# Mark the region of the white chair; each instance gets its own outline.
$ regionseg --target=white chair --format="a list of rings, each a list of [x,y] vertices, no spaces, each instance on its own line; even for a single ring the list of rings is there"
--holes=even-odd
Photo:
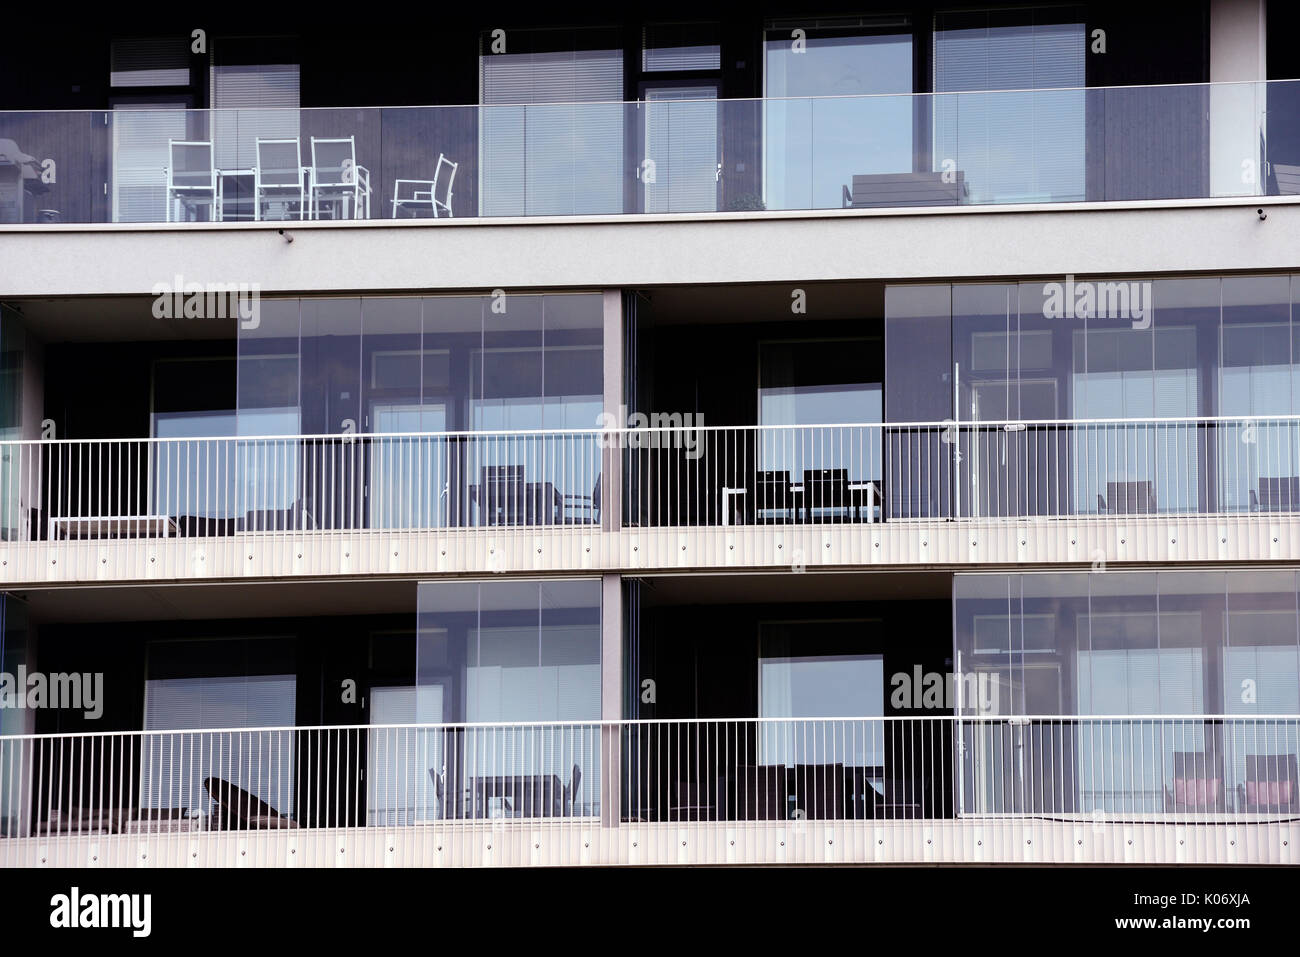
[[[369,218],[370,183],[368,170],[356,163],[354,137],[338,138],[311,138],[312,158],[310,189],[311,218],[320,219],[323,199],[331,206],[331,218]]]
[[[218,218],[215,213],[217,206],[217,174],[213,160],[213,150],[211,141],[183,141],[169,140],[169,164],[166,168],[167,193],[166,212],[167,222],[173,221],[174,203],[178,215],[183,209],[193,209],[200,205],[206,204],[208,208],[208,221]],[[187,216],[175,221],[189,221]]]
[[[414,210],[418,216],[418,210],[425,209],[431,210],[433,218],[438,218],[441,209],[449,219],[453,214],[451,206],[453,184],[458,164],[447,159],[444,154],[440,153],[433,180],[417,180],[399,179],[395,181],[392,205],[392,218],[397,219],[399,210]],[[445,183],[443,198],[439,199],[438,190],[440,181]],[[448,175],[443,179],[444,165],[450,169]]]
[[[304,172],[301,162],[300,143],[297,137],[282,139],[256,139],[257,162],[254,171],[254,219],[263,219],[263,207],[275,202],[283,204],[281,219],[290,218],[290,207],[293,202],[297,202],[297,218],[302,219],[305,215],[306,186]]]

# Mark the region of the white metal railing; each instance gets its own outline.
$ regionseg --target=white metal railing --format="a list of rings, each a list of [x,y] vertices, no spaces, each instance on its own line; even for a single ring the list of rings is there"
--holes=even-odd
[[[608,525],[613,521],[642,526],[808,525],[930,519],[1290,513],[1300,511],[1300,416],[1007,422],[767,426],[103,440],[15,441],[0,443],[0,533],[10,541],[160,537],[220,537],[248,533]]]
[[[947,859],[1017,859],[1022,834],[1038,840],[1044,859],[1126,860],[1135,827],[1152,842],[1143,859],[1159,860],[1166,829],[1176,827],[1182,859],[1212,861],[1227,852],[1225,827],[1243,850],[1261,860],[1290,859],[1264,844],[1300,825],[1300,716],[847,717],[264,728],[0,737],[0,864],[81,863],[90,847],[97,863],[132,863],[145,841],[159,863],[277,834],[290,843],[262,844],[264,863],[286,862],[313,835],[351,835],[354,849],[377,833],[390,852],[401,841],[404,863],[678,862],[678,832],[691,831],[694,840],[745,833],[739,860],[790,859],[762,835],[818,827],[817,833],[870,834],[882,844],[848,853],[847,859],[875,860],[887,834],[892,857],[927,860],[921,837],[945,834]],[[494,834],[502,854],[490,861],[477,856]],[[977,829],[990,849],[965,841]],[[1260,842],[1248,852],[1248,832]]]

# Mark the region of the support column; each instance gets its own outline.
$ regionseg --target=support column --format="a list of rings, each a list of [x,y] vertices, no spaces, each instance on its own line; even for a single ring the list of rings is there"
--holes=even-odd
[[[1210,88],[1210,188],[1212,196],[1257,195],[1265,191],[1261,144],[1264,133],[1263,121],[1266,109],[1266,0],[1210,0],[1210,81],[1232,85]]]
[[[605,722],[620,722],[623,717],[623,633],[622,582],[620,574],[602,576],[601,629],[601,716]],[[617,827],[621,818],[622,766],[622,727],[618,724],[604,724],[601,733],[601,821],[603,827]]]
[[[614,289],[603,292],[603,408],[606,422],[613,422],[619,427],[626,426],[624,406],[624,388],[623,307],[621,290]],[[622,463],[622,451],[619,442],[610,442],[603,450],[601,467],[602,482],[601,525],[602,531],[615,531],[621,527]]]

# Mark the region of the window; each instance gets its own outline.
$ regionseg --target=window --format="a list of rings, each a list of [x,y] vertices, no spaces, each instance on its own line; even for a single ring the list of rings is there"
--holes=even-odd
[[[1034,9],[937,13],[934,34],[934,170],[954,167],[964,174],[971,203],[1078,201],[1085,199],[1084,134],[1086,36],[1082,13],[1071,8]]]
[[[112,87],[177,87],[190,85],[190,53],[186,39],[180,35],[160,38],[133,38],[112,40],[110,51],[110,82]]]
[[[601,582],[597,579],[574,580],[465,582],[421,582],[416,657],[418,720],[490,723],[492,728],[468,729],[446,745],[444,792],[491,798],[492,781],[505,777],[525,777],[537,783],[546,795],[573,782],[573,767],[579,767],[580,786],[570,793],[572,814],[599,813],[599,720],[601,716]],[[501,811],[500,807],[480,801],[469,813],[480,816]]]
[[[881,351],[879,338],[860,338],[769,342],[760,343],[758,411],[760,426],[851,425],[880,423],[883,417],[883,385],[880,373]],[[849,468],[851,481],[877,479],[881,470],[880,430],[847,428],[837,433],[832,429],[832,441],[809,442],[802,430],[768,429],[761,432],[760,467],[765,470],[789,470],[795,481],[806,468]]]
[[[645,73],[690,70],[717,70],[722,68],[722,47],[718,41],[718,30],[716,24],[676,23],[653,23],[646,26],[642,39],[641,68]]]
[[[760,626],[758,676],[759,718],[796,719],[760,724],[759,761],[764,764],[797,764],[840,763],[856,766],[881,766],[884,736],[880,723],[860,719],[883,716],[885,687],[883,655],[862,650],[872,630],[872,622],[835,622],[765,623]],[[829,718],[855,719],[844,723],[800,719],[824,719]]]
[[[286,814],[294,807],[293,731],[254,731],[212,736],[184,733],[201,729],[282,728],[295,726],[296,679],[293,646],[289,639],[262,638],[157,641],[149,646],[145,692],[144,727],[147,732],[178,731],[173,734],[147,735],[141,760],[141,798],[144,808],[207,808],[211,802],[201,782],[211,775],[248,791]]]
[[[480,150],[480,208],[483,215],[555,215],[623,212],[623,55],[616,38],[601,31],[581,32],[512,30],[508,32],[508,53],[491,53],[491,39],[485,36],[480,61],[481,127]]]
[[[856,175],[911,172],[914,168],[913,75],[912,31],[906,20],[800,21],[772,23],[765,32],[764,54],[766,194],[768,209],[839,208],[842,204],[842,189]],[[795,29],[803,31],[802,45],[796,46]]]
[[[266,38],[238,39],[217,37],[214,41],[210,79],[214,162],[222,179],[224,199],[223,219],[252,218],[252,169],[259,164],[255,145],[258,139],[292,139],[300,136],[300,70],[292,41]],[[311,162],[304,150],[303,163]]]

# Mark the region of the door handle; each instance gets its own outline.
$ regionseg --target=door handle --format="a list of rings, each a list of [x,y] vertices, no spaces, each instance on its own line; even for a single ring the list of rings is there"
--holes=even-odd
[[[716,167],[715,176],[715,183],[720,181],[723,169],[723,166],[721,162],[719,162]]]

